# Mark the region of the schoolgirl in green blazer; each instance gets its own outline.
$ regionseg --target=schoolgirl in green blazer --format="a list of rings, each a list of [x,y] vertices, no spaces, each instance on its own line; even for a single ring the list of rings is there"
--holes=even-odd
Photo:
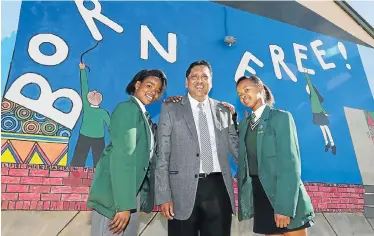
[[[126,91],[130,96],[129,100],[118,104],[111,115],[109,133],[111,141],[102,154],[96,168],[88,200],[87,206],[93,209],[92,224],[92,236],[97,236],[117,234],[122,235],[136,235],[136,232],[127,232],[133,229],[136,231],[139,222],[134,214],[140,211],[151,212],[154,206],[153,201],[153,182],[150,178],[150,167],[151,159],[155,152],[156,145],[154,135],[153,124],[149,115],[146,111],[145,106],[157,101],[161,96],[166,86],[167,82],[165,74],[159,70],[143,70],[138,72],[128,85]]]
[[[307,236],[307,230],[313,223],[314,212],[311,201],[301,180],[301,169],[299,149],[296,127],[292,115],[288,112],[271,108],[274,101],[269,88],[256,76],[242,76],[237,82],[237,92],[242,104],[252,109],[252,114],[239,123],[239,140],[238,180],[239,210],[238,215],[240,221],[254,217],[254,232],[267,235]]]

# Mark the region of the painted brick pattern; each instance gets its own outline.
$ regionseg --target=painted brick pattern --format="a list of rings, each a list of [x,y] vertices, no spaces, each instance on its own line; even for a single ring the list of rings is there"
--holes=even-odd
[[[82,210],[80,211],[90,210],[86,206],[88,195],[94,172],[93,168],[35,165],[2,163],[1,171],[2,175],[2,197],[1,210]],[[363,185],[341,184],[309,183],[305,183],[305,187],[311,197],[314,208],[316,212],[364,212],[364,200],[363,196],[365,192]],[[237,182],[233,180],[236,206],[237,206]],[[159,210],[156,206],[155,211]]]
[[[16,164],[2,163],[1,171],[2,175],[2,200],[1,209],[6,210],[91,210],[86,208],[86,204],[94,170],[93,168],[85,168],[54,166],[38,165]]]
[[[305,186],[308,193],[312,200],[312,203],[316,212],[364,212],[364,201],[363,197],[365,190],[362,185],[344,184],[335,184],[313,183],[305,183]]]

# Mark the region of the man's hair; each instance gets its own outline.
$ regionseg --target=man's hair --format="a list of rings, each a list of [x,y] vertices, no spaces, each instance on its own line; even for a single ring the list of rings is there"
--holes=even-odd
[[[198,60],[200,61],[196,61],[192,63],[191,63],[186,72],[186,77],[187,79],[190,74],[192,69],[192,68],[196,66],[206,66],[210,71],[212,77],[212,68],[209,62],[208,62],[204,60]]]

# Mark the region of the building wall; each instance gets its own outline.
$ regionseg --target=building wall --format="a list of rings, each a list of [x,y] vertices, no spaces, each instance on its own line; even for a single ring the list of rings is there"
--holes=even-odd
[[[127,99],[124,89],[135,73],[144,68],[161,68],[168,77],[168,86],[165,96],[186,94],[184,72],[193,60],[204,59],[210,61],[213,67],[213,88],[209,96],[236,105],[240,120],[244,118],[245,109],[238,100],[235,89],[235,79],[244,74],[257,74],[273,91],[277,108],[291,111],[297,125],[302,165],[302,176],[317,211],[363,211],[364,181],[374,179],[359,163],[372,163],[370,155],[362,155],[364,149],[374,146],[373,142],[366,142],[368,146],[356,146],[358,139],[372,140],[372,134],[357,137],[356,126],[350,121],[358,116],[351,114],[350,109],[358,109],[364,112],[374,111],[373,95],[370,86],[373,77],[362,57],[363,50],[371,54],[373,49],[359,47],[351,42],[328,36],[264,17],[210,2],[100,2],[101,12],[112,22],[103,24],[90,20],[83,5],[80,12],[75,2],[27,2],[22,3],[12,62],[2,101],[2,180],[3,209],[33,209],[32,205],[39,209],[59,210],[72,208],[84,210],[90,182],[94,171],[91,152],[86,155],[87,160],[84,166],[70,166],[77,144],[84,111],[78,64],[82,59],[89,66],[88,79],[89,90],[97,90],[104,96],[100,107],[111,114],[117,103]],[[311,78],[313,89],[319,92],[329,123],[323,126],[314,124],[309,95],[306,90],[307,83],[306,74]],[[154,121],[158,121],[160,102],[148,107]],[[224,43],[224,37],[230,35],[236,37],[237,41],[234,45],[229,46]],[[365,127],[370,131],[371,125],[369,119],[359,119],[360,128]],[[106,125],[103,124],[105,143],[110,142]],[[336,154],[331,147],[326,150],[326,143],[336,147]],[[232,164],[233,176],[237,167]],[[92,10],[94,4],[85,6]]]
[[[317,13],[329,21],[333,23],[342,29],[358,38],[372,47],[374,47],[374,38],[369,35],[363,28],[342,9],[332,0],[327,0],[323,1],[297,1],[297,2],[311,10]]]

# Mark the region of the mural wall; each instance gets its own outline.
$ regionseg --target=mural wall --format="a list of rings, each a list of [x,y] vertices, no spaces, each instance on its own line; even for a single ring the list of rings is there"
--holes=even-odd
[[[374,155],[359,154],[374,143],[367,146],[357,145],[357,140],[364,137],[351,133],[356,129],[356,123],[367,128],[370,135],[364,136],[372,140],[374,102],[368,79],[369,76],[357,45],[350,42],[323,35],[270,19],[210,2],[84,2],[79,1],[63,2],[41,2],[25,1],[21,6],[17,33],[11,65],[2,100],[1,130],[2,134],[2,179],[6,180],[2,187],[3,209],[31,209],[31,203],[36,207],[50,209],[85,209],[84,205],[94,168],[102,150],[109,141],[108,134],[110,115],[117,103],[126,99],[125,86],[139,70],[146,68],[158,68],[163,70],[168,78],[168,87],[165,96],[186,94],[184,74],[189,64],[195,60],[206,59],[213,65],[213,88],[209,96],[235,105],[241,120],[244,116],[244,110],[237,97],[235,89],[235,80],[245,74],[256,74],[272,89],[276,103],[274,107],[290,111],[294,116],[298,131],[302,163],[302,177],[317,209],[328,211],[363,211],[363,180],[361,160],[372,163]],[[161,104],[159,102],[148,107],[154,121],[157,123]],[[88,77],[80,77],[79,62],[87,64]],[[237,40],[234,44],[224,43],[225,36],[232,36]],[[363,119],[351,114],[352,109],[360,110]],[[12,185],[17,185],[20,191],[8,191]],[[43,191],[34,191],[35,185],[45,187]],[[237,167],[233,164],[234,173]]]

